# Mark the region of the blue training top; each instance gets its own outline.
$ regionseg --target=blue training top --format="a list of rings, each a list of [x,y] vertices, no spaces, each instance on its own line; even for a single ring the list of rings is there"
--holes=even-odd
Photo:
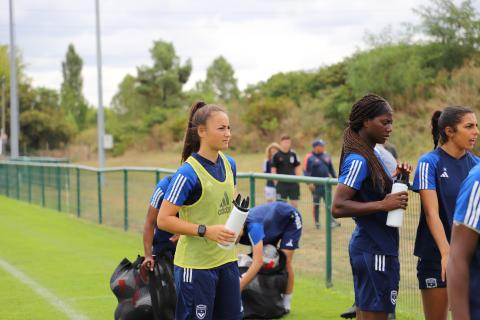
[[[373,213],[359,217],[353,217],[356,224],[349,245],[372,254],[377,254],[398,256],[399,240],[399,236],[398,229],[386,225],[387,216],[387,212],[383,211]],[[356,153],[350,153],[345,155],[341,168],[339,183],[343,184],[357,191],[352,200],[360,202],[366,202],[379,201],[384,199],[385,195],[376,190],[373,186],[373,182],[370,176],[370,171],[367,160],[361,155]],[[387,172],[379,153],[375,150],[375,154]]]
[[[157,254],[164,248],[175,251],[175,244],[168,240],[174,235],[169,232],[159,229],[158,226],[155,226],[155,230],[153,242],[153,254]],[[155,208],[159,209],[163,200],[165,194],[172,178],[172,175],[170,175],[165,177],[159,181],[150,200],[150,205]]]
[[[185,162],[180,167],[174,175],[165,194],[165,199],[177,206],[187,205],[191,205],[200,199],[202,191],[202,187],[197,175],[191,165]],[[216,163],[214,163],[196,153],[192,153],[192,156],[205,168],[212,177],[221,182],[225,181],[226,177],[226,171],[225,166],[219,154]],[[234,182],[236,186],[236,165],[234,161],[231,157],[225,155],[229,162],[233,172]]]
[[[305,174],[305,176],[320,177],[327,177],[332,176],[330,177],[336,178],[336,174],[333,166],[330,154],[324,152],[319,154],[312,152],[310,157],[307,160]]]
[[[436,190],[439,208],[439,216],[444,228],[447,240],[450,241],[451,230],[456,201],[460,186],[463,181],[467,176],[469,172],[478,162],[480,159],[468,151],[460,160],[452,157],[441,148],[435,150],[421,156],[418,162],[414,179],[413,190],[417,192],[421,190]],[[433,261],[440,261],[441,257],[440,253],[426,222],[426,218],[422,205],[420,218],[416,236],[414,254],[423,259]]]
[[[285,202],[279,201],[274,201],[276,202],[269,203],[251,208],[247,217],[244,228],[244,233],[240,240],[240,244],[255,246],[258,242],[263,240],[266,243],[276,244],[282,237],[284,232],[289,224],[294,220],[300,229],[302,225],[300,214],[299,214],[297,209]]]
[[[454,215],[454,219],[455,223],[463,224],[470,229],[480,234],[480,164],[477,164],[470,172],[470,173],[461,186],[458,198],[456,202],[456,209]],[[477,291],[480,287],[480,243],[478,243],[470,264],[470,282],[469,286],[470,290],[470,315],[471,319],[480,319],[480,296]]]

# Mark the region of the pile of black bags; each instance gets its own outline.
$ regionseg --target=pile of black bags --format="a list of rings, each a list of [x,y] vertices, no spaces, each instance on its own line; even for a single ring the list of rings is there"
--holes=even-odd
[[[110,280],[110,287],[118,300],[118,304],[114,316],[115,320],[173,320],[175,311],[176,297],[173,273],[173,263],[171,255],[165,253],[155,257],[154,271],[152,272],[146,270],[140,267],[145,257],[138,256],[136,260],[132,263],[128,259],[124,258],[120,263],[113,273]]]

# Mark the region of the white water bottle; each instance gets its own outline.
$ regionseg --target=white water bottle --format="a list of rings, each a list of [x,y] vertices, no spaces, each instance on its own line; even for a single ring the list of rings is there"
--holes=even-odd
[[[398,208],[393,210],[389,211],[387,217],[386,225],[392,227],[396,227],[398,228],[402,226],[403,222],[403,218],[405,211],[405,209]],[[392,184],[392,189],[391,193],[396,193],[404,191],[408,191],[408,175],[404,175],[400,174],[393,185]]]
[[[237,238],[243,228],[245,222],[248,215],[249,209],[248,210],[249,204],[249,196],[241,201],[241,197],[239,194],[234,202],[233,201],[234,206],[226,222],[225,227],[235,233],[235,238]],[[235,245],[235,241],[227,244],[222,244],[218,243],[219,247],[225,250],[231,250]]]

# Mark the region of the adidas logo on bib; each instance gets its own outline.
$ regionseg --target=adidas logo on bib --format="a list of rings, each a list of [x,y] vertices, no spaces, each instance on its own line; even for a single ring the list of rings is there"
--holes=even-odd
[[[222,200],[219,207],[218,214],[219,215],[227,214],[230,213],[230,201],[228,196],[226,192],[225,192]]]

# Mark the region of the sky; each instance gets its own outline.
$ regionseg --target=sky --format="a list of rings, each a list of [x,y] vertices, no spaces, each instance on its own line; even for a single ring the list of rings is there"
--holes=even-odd
[[[232,65],[240,88],[266,80],[275,73],[299,70],[310,70],[337,62],[365,47],[364,37],[366,32],[378,33],[387,26],[399,27],[402,22],[418,23],[418,17],[411,9],[430,3],[426,0],[385,1],[381,0],[244,0],[240,1],[222,0],[164,0],[100,0],[103,88],[103,100],[105,105],[109,104],[121,81],[128,73],[136,76],[136,67],[152,64],[149,51],[156,39],[172,42],[182,63],[191,58],[193,65],[192,75],[185,88],[191,88],[196,81],[205,79],[206,70],[215,58],[222,54]],[[26,72],[35,86],[44,86],[59,90],[62,80],[61,64],[65,57],[68,45],[72,43],[83,60],[84,95],[92,105],[97,106],[97,83],[94,0],[14,0],[16,44],[21,51],[27,67]],[[9,44],[9,29],[8,0],[0,0],[0,44]]]

